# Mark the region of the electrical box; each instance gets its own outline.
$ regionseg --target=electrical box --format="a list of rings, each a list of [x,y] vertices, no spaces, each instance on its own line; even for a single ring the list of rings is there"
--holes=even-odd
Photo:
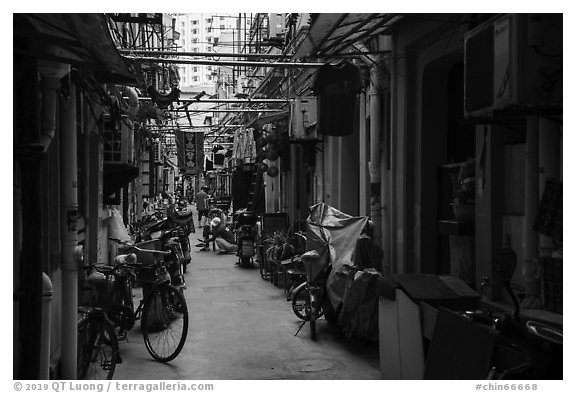
[[[532,109],[544,110],[551,109],[558,109],[562,107],[562,92],[563,18],[562,14],[506,14],[495,18],[469,31],[464,37],[465,59],[465,117],[485,116],[496,110],[511,109],[521,110]]]
[[[303,98],[298,98],[291,103],[290,112],[289,138],[291,142],[320,141],[317,130],[317,101],[316,97],[307,97]]]

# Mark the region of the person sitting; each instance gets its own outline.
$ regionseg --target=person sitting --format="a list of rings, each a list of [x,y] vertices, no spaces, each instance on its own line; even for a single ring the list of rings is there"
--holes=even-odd
[[[208,251],[210,242],[215,241],[215,242],[219,249],[219,254],[226,254],[236,252],[237,248],[234,234],[226,225],[226,221],[219,217],[214,217],[209,226],[205,225],[203,234],[204,240],[198,246],[202,247],[200,251]]]

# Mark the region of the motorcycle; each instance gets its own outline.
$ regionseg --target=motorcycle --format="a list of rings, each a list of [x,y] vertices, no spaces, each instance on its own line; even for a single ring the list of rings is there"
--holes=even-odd
[[[256,229],[257,216],[252,212],[243,212],[238,214],[236,225],[237,231],[236,229],[237,247],[238,265],[245,267],[253,267],[253,258],[255,254],[255,247],[257,235],[257,227]]]
[[[540,320],[530,319],[520,315],[520,303],[510,284],[516,265],[516,255],[510,247],[504,247],[497,255],[494,263],[495,281],[505,289],[513,304],[513,312],[494,313],[485,309],[467,311],[463,312],[463,317],[473,322],[489,326],[497,333],[497,346],[504,348],[507,352],[516,355],[509,357],[514,361],[496,359],[489,372],[488,379],[524,379],[528,380],[541,379],[562,379],[563,337],[562,328]],[[484,277],[481,282],[482,288],[490,284],[488,278]]]

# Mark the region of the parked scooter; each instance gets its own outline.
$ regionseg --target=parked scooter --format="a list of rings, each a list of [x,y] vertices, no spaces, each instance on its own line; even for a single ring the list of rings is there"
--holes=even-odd
[[[497,345],[502,345],[509,349],[509,352],[516,353],[515,362],[502,362],[492,367],[488,379],[563,379],[562,359],[563,355],[563,335],[562,328],[540,321],[526,318],[520,315],[520,306],[517,298],[511,287],[510,282],[516,266],[516,255],[512,249],[505,247],[496,256],[494,267],[495,275],[495,281],[502,285],[514,304],[514,308],[512,312],[496,314],[486,310],[476,310],[464,312],[464,316],[469,320],[487,325],[498,332]],[[490,285],[486,277],[482,281],[482,286]]]
[[[253,267],[253,258],[255,254],[255,247],[257,235],[257,227],[256,229],[257,216],[252,212],[243,212],[238,214],[236,225],[237,255],[239,259],[238,264],[243,267]]]

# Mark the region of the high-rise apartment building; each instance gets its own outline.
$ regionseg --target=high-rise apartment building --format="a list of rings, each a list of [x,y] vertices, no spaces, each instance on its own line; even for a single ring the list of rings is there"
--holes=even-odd
[[[179,33],[179,38],[176,42],[177,51],[190,52],[214,52],[217,60],[217,53],[231,53],[240,49],[245,41],[246,29],[250,28],[250,14],[210,13],[201,14],[173,14],[172,16],[176,19],[175,28]],[[184,92],[188,91],[195,92],[205,91],[209,94],[215,94],[215,78],[218,73],[218,67],[210,65],[179,64],[180,88]]]

